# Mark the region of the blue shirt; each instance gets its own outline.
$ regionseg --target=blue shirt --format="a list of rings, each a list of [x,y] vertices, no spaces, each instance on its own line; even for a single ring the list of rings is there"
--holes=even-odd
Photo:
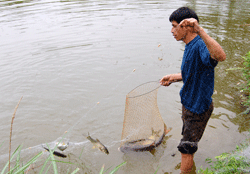
[[[200,114],[208,110],[210,105],[212,101],[212,97],[214,89],[214,69],[218,62],[210,57],[210,54],[203,40],[202,40],[198,34],[193,40],[188,43],[185,47],[181,68],[181,72],[183,81],[183,86],[180,92],[181,102],[184,106],[187,109],[194,113]]]

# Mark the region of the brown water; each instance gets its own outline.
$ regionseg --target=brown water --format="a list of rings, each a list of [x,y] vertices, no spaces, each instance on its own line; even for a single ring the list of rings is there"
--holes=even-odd
[[[56,140],[67,131],[67,136],[70,140],[70,145],[64,152],[69,158],[59,160],[72,162],[74,165],[58,163],[59,173],[65,173],[79,167],[81,173],[98,173],[104,163],[105,169],[112,168],[121,163],[127,161],[126,165],[121,168],[118,173],[154,173],[159,166],[158,173],[179,173],[180,155],[175,147],[179,144],[182,123],[180,118],[181,108],[179,93],[182,83],[173,84],[169,87],[160,87],[158,94],[158,107],[166,125],[173,128],[162,145],[157,148],[154,154],[146,152],[123,154],[117,150],[120,145],[126,94],[137,86],[145,82],[158,80],[166,74],[179,72],[184,48],[184,44],[175,40],[170,32],[171,24],[168,20],[169,15],[180,6],[188,6],[194,9],[200,17],[200,24],[206,32],[221,44],[227,55],[227,60],[219,64],[216,69],[215,86],[216,93],[213,95],[215,110],[202,139],[199,144],[199,149],[195,156],[195,163],[198,171],[200,166],[207,167],[206,158],[215,156],[233,149],[248,136],[248,131],[250,127],[249,118],[240,114],[243,110],[239,103],[237,83],[241,81],[240,71],[226,71],[226,69],[242,66],[241,56],[245,55],[250,49],[250,27],[243,24],[250,24],[250,4],[247,0],[235,1],[132,1],[102,1],[32,0],[27,1],[0,1],[0,10],[0,117],[1,145],[0,160],[1,166],[7,162],[8,154],[11,117],[19,100],[23,96],[22,100],[17,111],[13,126],[12,145],[12,151],[22,144],[22,154],[23,160],[28,160],[41,150],[41,144],[49,143],[52,147]],[[106,155],[96,150],[91,149],[92,146],[85,137],[88,132],[108,147],[110,154]],[[39,171],[38,162],[34,171]],[[47,153],[44,153],[42,159],[46,159]]]

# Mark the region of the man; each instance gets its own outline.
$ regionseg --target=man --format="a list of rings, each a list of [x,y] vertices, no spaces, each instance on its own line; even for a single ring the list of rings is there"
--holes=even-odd
[[[181,7],[173,12],[169,18],[169,20],[172,24],[171,32],[177,41],[182,41],[186,44],[181,67],[181,73],[166,75],[160,81],[161,85],[168,86],[174,82],[183,81],[183,86],[180,92],[182,107],[182,118],[183,122],[182,133],[183,137],[180,142],[177,148],[181,153],[181,173],[188,173],[192,170],[193,162],[193,157],[198,148],[198,144],[204,132],[207,122],[211,115],[213,110],[213,105],[212,98],[214,87],[214,69],[218,62],[226,60],[226,55],[220,45],[205,32],[203,28],[199,26],[199,19],[196,13],[188,7]]]

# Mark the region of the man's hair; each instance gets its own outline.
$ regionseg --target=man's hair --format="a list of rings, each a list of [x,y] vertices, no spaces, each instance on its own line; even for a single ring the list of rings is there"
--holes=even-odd
[[[191,9],[187,7],[181,7],[179,8],[172,13],[169,18],[169,20],[170,22],[175,21],[179,24],[181,21],[187,18],[195,18],[198,22],[199,24],[199,20],[197,14]]]

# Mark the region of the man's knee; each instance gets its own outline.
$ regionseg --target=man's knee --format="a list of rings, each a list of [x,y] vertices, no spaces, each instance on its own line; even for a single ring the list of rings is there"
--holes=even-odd
[[[194,154],[198,149],[198,144],[197,142],[181,141],[179,145],[177,147],[180,152],[184,154]]]

